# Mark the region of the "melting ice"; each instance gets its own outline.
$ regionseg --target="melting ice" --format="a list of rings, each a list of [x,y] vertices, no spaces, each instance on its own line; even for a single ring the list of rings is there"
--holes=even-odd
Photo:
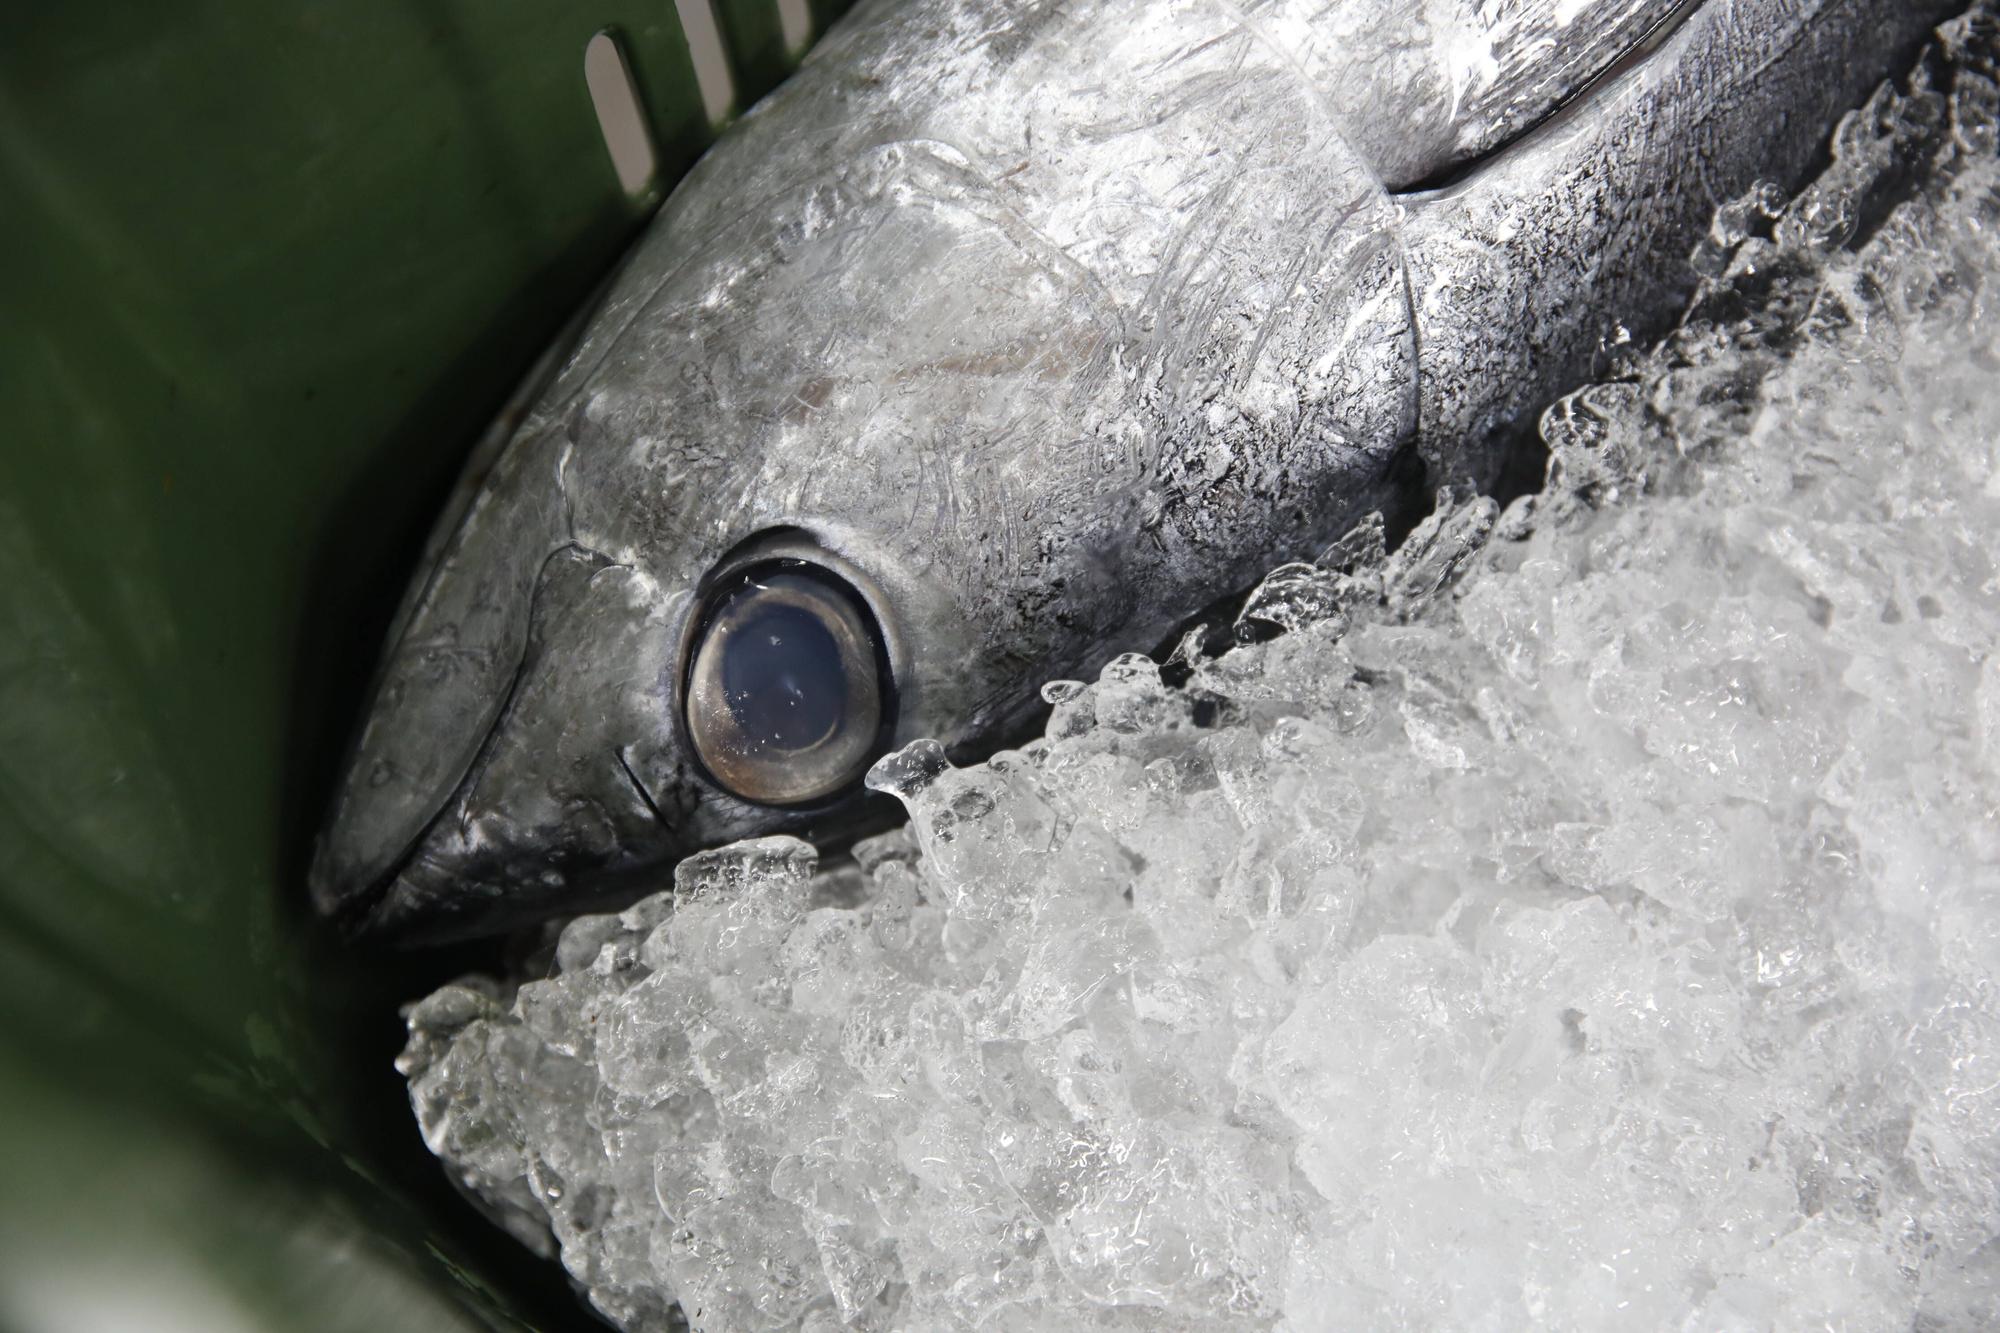
[[[1725,210],[1698,256],[1705,288],[1675,338],[1549,413],[1550,489],[1507,510],[1452,499],[1394,555],[1365,527],[1316,563],[1277,570],[1246,610],[1244,644],[1212,656],[1191,640],[1169,685],[1151,661],[1121,658],[1094,683],[1053,683],[1045,738],[965,770],[922,743],[884,761],[873,779],[908,805],[908,830],[862,844],[853,869],[820,874],[805,844],[770,838],[691,858],[657,897],[566,927],[546,980],[451,985],[412,1008],[404,1066],[426,1138],[468,1188],[525,1241],[557,1254],[600,1309],[626,1329],[668,1328],[677,1302],[697,1329],[1970,1328],[2000,1323],[2000,198],[1991,70],[1958,50],[1845,124],[1827,176],[1790,203],[1762,192]]]

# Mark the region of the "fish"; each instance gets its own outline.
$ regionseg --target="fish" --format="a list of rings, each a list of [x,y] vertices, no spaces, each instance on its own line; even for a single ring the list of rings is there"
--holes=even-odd
[[[1441,488],[1493,492],[1548,404],[1622,341],[1658,336],[1695,287],[1688,257],[1720,204],[1762,181],[1791,186],[1813,167],[1838,119],[1914,61],[1955,0],[867,0],[832,28],[797,72],[725,132],[665,202],[599,298],[546,355],[472,456],[401,609],[307,873],[315,907],[353,933],[413,944],[486,934],[635,897],[681,856],[735,839],[779,833],[832,841],[880,815],[865,776],[882,755],[926,737],[959,762],[1016,742],[1043,709],[1041,686],[1144,650],[1281,562],[1310,558],[1370,515],[1417,512]]]

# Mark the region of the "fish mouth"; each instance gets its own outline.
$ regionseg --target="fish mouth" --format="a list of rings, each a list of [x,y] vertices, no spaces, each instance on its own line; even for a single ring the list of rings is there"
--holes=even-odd
[[[1474,155],[1450,163],[1425,176],[1396,186],[1390,192],[1394,198],[1409,199],[1447,195],[1497,166],[1557,134],[1611,96],[1617,88],[1636,78],[1711,0],[1680,0],[1656,18],[1620,55],[1552,105],[1543,115],[1525,124],[1513,134]]]
[[[454,943],[501,933],[550,918],[552,894],[559,896],[562,917],[611,907],[636,897],[640,886],[651,883],[638,867],[591,866],[587,875],[575,876],[542,861],[534,878],[516,872],[521,858],[480,846],[476,839],[443,827],[452,817],[449,811],[381,880],[359,887],[329,913],[337,929],[349,940],[383,944],[398,950]]]

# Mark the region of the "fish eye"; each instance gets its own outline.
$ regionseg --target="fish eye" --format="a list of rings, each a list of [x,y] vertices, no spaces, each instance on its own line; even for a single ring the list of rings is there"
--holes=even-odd
[[[826,799],[855,784],[884,750],[888,729],[891,686],[882,636],[865,599],[841,577],[808,562],[790,559],[752,566],[710,595],[694,645],[685,688],[685,725],[697,759],[717,783],[741,799],[767,805],[797,805]]]

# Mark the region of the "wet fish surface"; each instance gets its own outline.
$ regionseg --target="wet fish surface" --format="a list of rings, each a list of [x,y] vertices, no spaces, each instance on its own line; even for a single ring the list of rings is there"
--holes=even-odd
[[[526,413],[479,448],[400,618],[311,872],[317,906],[355,928],[411,940],[473,934],[634,894],[647,872],[699,848],[762,833],[824,835],[854,826],[873,759],[922,736],[958,759],[992,750],[1036,716],[1042,681],[1090,673],[1285,560],[1310,556],[1369,512],[1405,513],[1439,488],[1489,490],[1549,399],[1586,376],[1609,343],[1655,336],[1693,289],[1686,256],[1719,204],[1762,178],[1793,184],[1812,166],[1835,119],[1900,67],[1962,0],[1430,0],[1105,0],[1091,4],[911,0],[864,4],[832,31],[797,74],[729,131],[672,196],[596,309],[529,388]]]

